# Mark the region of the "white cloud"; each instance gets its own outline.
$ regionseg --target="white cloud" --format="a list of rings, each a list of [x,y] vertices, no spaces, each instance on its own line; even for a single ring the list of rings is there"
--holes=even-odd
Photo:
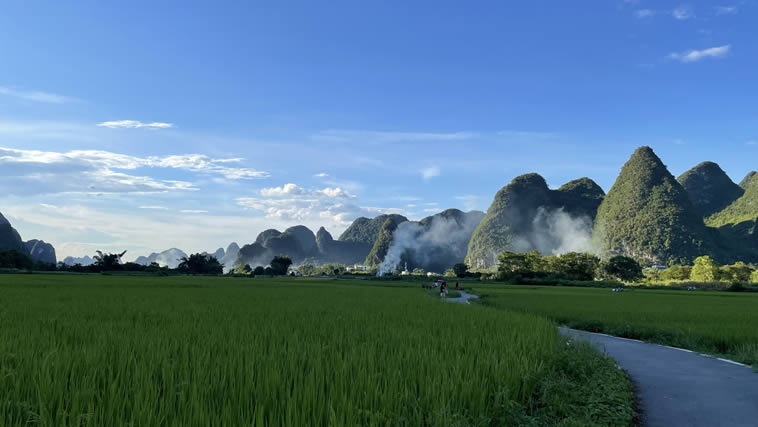
[[[140,206],[137,208],[141,209],[152,210],[168,210],[168,208],[167,207],[159,206]]]
[[[348,199],[355,198],[356,196],[339,187],[331,188],[328,187],[320,190],[308,190],[293,183],[289,183],[279,187],[262,188],[259,192],[262,196],[267,197],[303,196],[322,196],[330,198],[339,198]]]
[[[680,20],[686,20],[694,17],[694,13],[689,5],[681,5],[672,11],[672,15],[675,19]]]
[[[337,202],[333,199],[325,198],[309,198],[295,197],[279,199],[268,199],[252,197],[242,197],[235,200],[237,204],[247,209],[264,213],[267,219],[294,223],[322,223],[326,220],[340,226],[345,226],[360,216],[374,216],[384,213],[407,213],[403,210],[396,208],[383,208],[359,206],[352,203]]]
[[[127,128],[134,129],[138,128],[157,129],[162,129],[171,128],[175,126],[171,123],[160,122],[144,123],[139,121],[131,120],[121,120],[119,121],[108,121],[97,124],[97,126],[110,128],[114,129],[119,128]]]
[[[206,210],[180,210],[180,213],[191,214],[206,214],[209,212]]]
[[[468,211],[480,209],[481,197],[474,195],[470,195],[457,196],[456,199],[461,201],[464,205],[464,209]]]
[[[267,197],[279,197],[291,195],[304,195],[309,194],[309,191],[293,183],[289,183],[279,187],[264,188],[260,190],[260,195]]]
[[[321,190],[318,190],[317,193],[322,194],[327,197],[331,198],[335,198],[350,199],[357,197],[356,196],[338,187],[334,188],[328,188],[328,187]]]
[[[732,15],[737,14],[738,10],[737,6],[718,6],[716,7],[715,8],[715,12],[717,16],[726,15]]]
[[[322,173],[315,174],[314,177],[319,178],[324,178],[329,177],[329,174],[325,173],[322,172]]]
[[[431,166],[433,167],[428,167],[421,170],[421,174],[423,179],[425,180],[429,180],[432,178],[440,176],[441,172],[439,167],[435,166]]]
[[[708,58],[720,58],[726,56],[731,49],[731,45],[724,45],[722,46],[714,47],[701,50],[691,50],[679,53],[670,53],[669,58],[685,63],[696,62]]]
[[[181,180],[157,179],[149,176],[128,174],[121,171],[151,168],[175,169],[206,174],[218,174],[230,179],[257,178],[268,176],[267,173],[246,168],[237,168],[226,166],[229,161],[239,159],[212,159],[204,155],[195,154],[160,157],[138,157],[104,151],[90,150],[79,150],[64,152],[13,149],[0,147],[0,190],[10,194],[73,193],[142,193],[197,189],[193,183]]]
[[[0,95],[4,95],[30,101],[46,103],[61,104],[73,101],[75,99],[64,96],[40,91],[22,91],[0,85]]]
[[[642,9],[635,11],[635,16],[640,19],[645,18],[651,17],[655,15],[655,11],[654,11],[650,9]]]

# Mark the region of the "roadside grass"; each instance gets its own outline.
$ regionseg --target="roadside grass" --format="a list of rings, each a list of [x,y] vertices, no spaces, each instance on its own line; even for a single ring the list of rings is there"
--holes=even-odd
[[[606,289],[555,287],[480,285],[474,288],[480,296],[483,304],[507,310],[540,314],[568,327],[679,347],[728,358],[749,365],[758,364],[758,294],[705,291],[692,292],[660,290],[628,289],[624,292],[611,292]]]
[[[552,322],[534,314],[509,312],[488,307],[441,304],[420,291],[416,284],[370,284],[365,280],[241,279],[214,277],[168,277],[31,275],[0,275],[0,425],[396,425],[626,425],[630,423],[629,385],[612,363],[592,350],[562,343]]]

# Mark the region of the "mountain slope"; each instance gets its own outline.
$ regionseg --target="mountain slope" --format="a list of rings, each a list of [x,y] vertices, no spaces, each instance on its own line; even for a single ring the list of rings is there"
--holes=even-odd
[[[758,172],[754,171],[751,171],[743,178],[739,185],[739,186],[744,189],[748,189],[747,188],[752,179]]]
[[[687,193],[650,148],[645,146],[637,149],[623,167],[616,181],[600,206],[596,217],[594,238],[603,254],[625,254],[649,263],[690,263],[695,257],[708,253],[710,235]]]
[[[134,263],[144,265],[149,265],[154,262],[158,263],[162,267],[177,268],[181,261],[179,260],[188,256],[184,251],[176,248],[172,248],[159,253],[153,253],[146,257],[145,256],[141,256],[135,259]]]
[[[677,179],[687,193],[694,207],[703,217],[707,217],[721,210],[742,196],[744,189],[734,183],[720,167],[715,162],[705,161],[680,175]]]
[[[319,263],[332,263],[348,265],[362,263],[367,256],[366,245],[360,242],[334,240],[331,234],[322,226],[316,234],[316,239],[318,251],[318,255],[315,260]]]
[[[371,219],[363,217],[357,218],[342,234],[339,238],[340,241],[352,241],[367,244],[371,249],[379,235],[382,228],[387,219],[390,219],[397,224],[408,221],[406,217],[396,214],[383,214]]]
[[[11,225],[9,221],[0,212],[0,251],[9,251],[14,250],[24,254],[28,254],[26,247],[19,234]]]
[[[50,244],[40,240],[33,239],[24,243],[28,253],[32,260],[50,264],[56,264],[57,262],[55,248]]]
[[[546,254],[571,250],[586,250],[594,216],[604,196],[602,189],[589,178],[583,178],[566,183],[557,190],[550,190],[543,177],[534,172],[516,177],[506,186],[499,190],[483,219],[471,237],[465,262],[476,269],[487,268],[496,265],[498,255],[505,250],[525,252],[536,250]]]
[[[84,266],[88,266],[94,264],[95,260],[89,256],[79,257],[75,257],[67,256],[62,262],[66,265],[72,266],[78,264]]]
[[[721,211],[706,219],[706,225],[717,228],[724,245],[729,247],[732,255],[729,260],[738,260],[754,262],[758,262],[758,179],[751,179],[748,184],[743,196],[738,199]]]
[[[368,265],[378,265],[383,262],[393,240],[393,234],[400,224],[408,221],[399,222],[397,217],[387,217],[381,228],[372,248],[365,260],[364,263]]]

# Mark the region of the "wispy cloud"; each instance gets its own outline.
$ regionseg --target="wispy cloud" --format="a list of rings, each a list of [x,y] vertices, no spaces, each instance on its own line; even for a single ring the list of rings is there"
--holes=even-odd
[[[319,132],[312,136],[314,139],[337,142],[391,143],[402,142],[423,142],[446,141],[456,141],[472,139],[478,136],[478,134],[470,132],[436,133],[428,132],[401,132],[385,131],[363,130],[345,130],[333,129]]]
[[[731,45],[724,45],[722,46],[714,47],[701,50],[691,50],[684,52],[669,54],[669,58],[679,61],[683,63],[697,62],[707,58],[720,58],[726,56],[729,52],[731,48]]]
[[[155,129],[162,129],[171,128],[175,125],[171,123],[159,122],[155,122],[147,123],[134,120],[120,120],[118,121],[108,121],[96,124],[97,126],[110,128],[115,129],[121,128],[134,129],[138,128]]]
[[[688,5],[683,4],[673,10],[671,14],[675,19],[680,20],[685,20],[693,18],[695,16],[692,8]]]
[[[129,174],[123,171],[144,170],[152,168],[174,169],[198,173],[223,176],[228,179],[246,179],[267,177],[268,173],[248,168],[230,167],[227,163],[240,161],[240,159],[213,159],[205,155],[195,154],[164,156],[139,157],[104,151],[90,150],[80,150],[61,152],[0,148],[0,190],[11,194],[42,193],[65,193],[69,192],[92,193],[143,193],[198,189],[193,183],[181,180],[157,179],[149,176]]]
[[[39,91],[27,91],[19,90],[4,86],[0,86],[0,95],[3,95],[25,100],[44,103],[61,104],[73,101],[75,100],[73,98],[51,93]]]
[[[427,181],[435,177],[436,177],[440,176],[441,172],[440,168],[436,166],[433,166],[422,169],[420,172],[423,179]]]
[[[454,197],[463,203],[465,209],[469,211],[479,209],[481,204],[481,197],[476,195],[467,195]]]
[[[733,15],[738,13],[738,7],[736,6],[718,6],[713,9],[715,9],[715,13],[717,16],[726,15]]]
[[[677,145],[683,145],[685,144],[684,140],[680,139],[674,139],[672,142]]]
[[[309,193],[307,190],[293,183],[289,183],[280,187],[276,187],[264,188],[260,190],[260,194],[266,197],[278,197],[294,195],[305,195]]]
[[[141,209],[150,210],[168,210],[168,208],[163,206],[140,206],[137,208]]]
[[[332,188],[326,188],[318,190],[308,190],[293,183],[289,183],[279,187],[262,188],[259,192],[263,197],[276,197],[299,196],[321,196],[331,198],[351,199],[356,197],[356,196],[343,189],[338,187]]]
[[[329,174],[325,173],[321,172],[323,173],[318,173],[314,175],[314,177],[319,178],[324,178],[329,177]]]
[[[651,17],[655,15],[655,11],[654,11],[650,9],[640,9],[636,11],[635,12],[635,16],[640,19],[647,18]]]
[[[746,145],[758,145],[758,140],[751,140],[746,142]]]
[[[206,210],[180,210],[180,213],[191,214],[206,214],[209,212]]]

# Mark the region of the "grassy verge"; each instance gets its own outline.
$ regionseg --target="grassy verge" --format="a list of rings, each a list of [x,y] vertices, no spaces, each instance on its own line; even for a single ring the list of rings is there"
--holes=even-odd
[[[750,365],[758,365],[758,328],[753,327],[758,323],[758,295],[753,293],[707,292],[691,292],[660,290],[629,289],[619,294],[602,289],[520,286],[479,286],[477,290],[484,304],[494,307],[543,315],[569,327],[684,348],[729,358]]]

